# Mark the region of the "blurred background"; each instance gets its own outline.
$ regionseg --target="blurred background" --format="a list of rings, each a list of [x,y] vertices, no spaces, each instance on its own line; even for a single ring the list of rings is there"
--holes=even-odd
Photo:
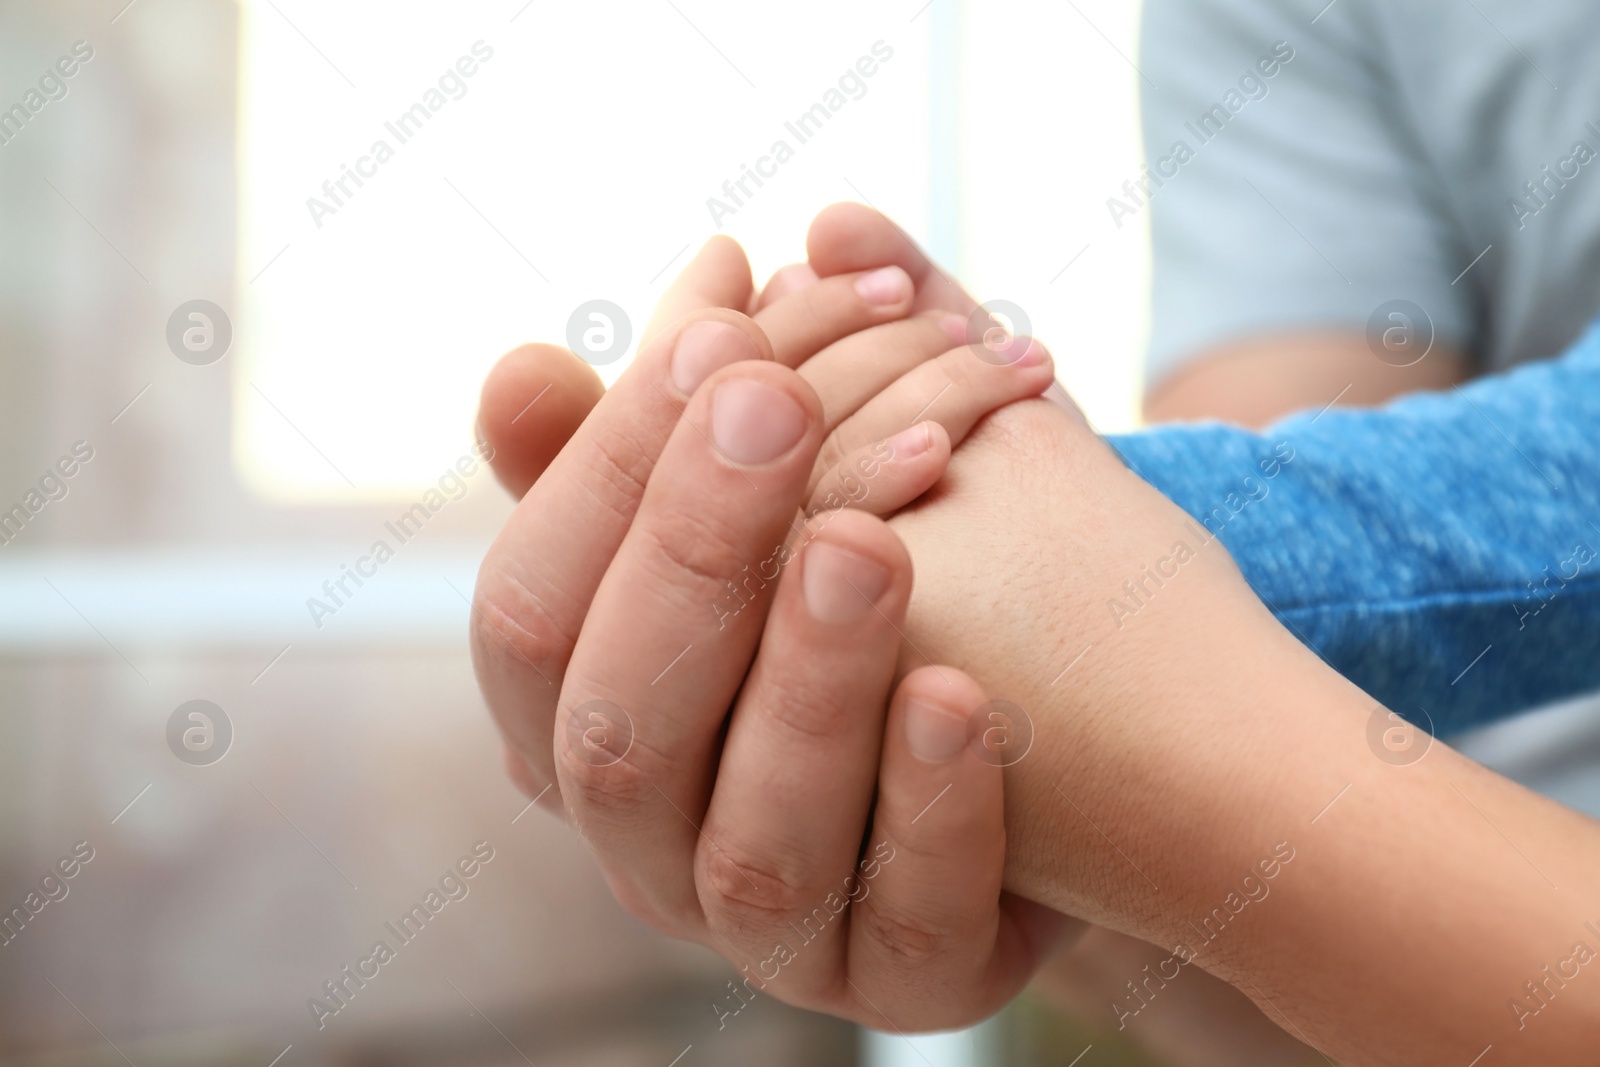
[[[512,789],[474,682],[464,640],[475,566],[512,504],[481,466],[464,476],[479,383],[497,356],[525,340],[564,341],[573,311],[592,299],[618,304],[637,327],[692,252],[718,228],[745,243],[760,276],[801,257],[808,220],[830,202],[859,199],[893,216],[981,299],[1018,304],[1055,354],[1059,376],[1102,431],[1136,426],[1150,274],[1146,212],[1113,226],[1104,204],[1139,172],[1137,6],[1124,0],[872,0],[771,8],[722,0],[493,0],[455,5],[297,0],[43,0],[0,3],[0,517],[24,508],[0,542],[0,1065],[448,1065],[1037,1064],[1146,1064],[1109,1030],[1083,1030],[1029,997],[977,1031],[925,1039],[867,1033],[761,999],[720,1030],[715,1009],[733,972],[711,953],[658,937],[618,910],[575,838]],[[1558,709],[1461,743],[1570,804],[1600,811],[1599,736],[1562,748],[1593,706]],[[707,207],[866,54],[881,61],[833,119],[730,215]],[[337,1013],[320,1019],[308,1005],[383,939],[399,950]],[[411,942],[388,931],[465,856],[477,871]],[[398,551],[330,611],[309,608],[380,538]],[[399,539],[390,527],[433,492],[444,503]]]
[[[43,902],[0,946],[0,1064],[193,1064],[804,1064],[985,1062],[1035,1038],[1027,1008],[979,1033],[916,1042],[872,1036],[762,999],[719,1032],[713,1009],[733,972],[710,953],[656,936],[616,909],[576,840],[511,788],[471,673],[464,636],[476,563],[511,503],[482,468],[334,613],[315,619],[307,606],[468,452],[478,386],[496,356],[526,340],[560,341],[578,304],[606,298],[642,325],[659,293],[717,226],[705,204],[877,44],[892,51],[865,89],[721,227],[746,245],[760,275],[801,257],[808,219],[831,201],[861,199],[894,216],[981,297],[1021,304],[1056,350],[1062,377],[1102,427],[1133,425],[1145,298],[1144,232],[1108,226],[1102,201],[1137,169],[1135,4],[1093,0],[1051,9],[1006,1],[821,2],[779,10],[715,0],[631,0],[595,5],[513,0],[453,5],[276,0],[58,0],[0,3],[0,110],[23,105],[0,146],[0,507],[30,511],[0,548],[0,909]],[[494,856],[424,932],[321,1027],[306,1003],[356,960],[480,841]],[[51,901],[39,882],[82,841],[94,855]],[[432,90],[444,98],[428,120],[389,131]],[[358,167],[372,173],[335,198],[323,188]],[[75,73],[29,98],[64,56]],[[1063,1065],[1095,1038],[1072,1035]],[[361,163],[381,138],[393,157]],[[463,56],[475,71],[441,85]],[[1119,1062],[1102,1041],[1093,1062]]]

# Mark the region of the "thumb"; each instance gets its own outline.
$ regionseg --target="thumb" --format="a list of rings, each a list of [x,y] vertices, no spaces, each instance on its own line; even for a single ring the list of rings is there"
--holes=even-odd
[[[569,351],[553,345],[526,344],[504,355],[490,372],[481,391],[477,433],[489,451],[491,467],[500,483],[517,498],[523,496],[563,447],[604,393],[603,383],[590,365]]]

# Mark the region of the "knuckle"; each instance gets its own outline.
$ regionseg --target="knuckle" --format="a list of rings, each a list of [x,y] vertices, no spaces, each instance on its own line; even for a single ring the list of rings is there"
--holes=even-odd
[[[814,468],[809,489],[810,510],[830,510],[859,503],[865,495],[863,479],[856,477],[857,464],[852,462],[860,460],[868,444],[875,443],[858,440],[860,433],[852,428],[841,427],[825,441]]]
[[[950,931],[925,917],[912,915],[902,908],[885,904],[881,896],[874,896],[874,903],[862,905],[855,919],[863,935],[893,967],[923,968],[937,961],[946,954],[951,938]]]
[[[934,412],[948,413],[961,408],[969,399],[978,384],[977,374],[984,364],[964,348],[945,353],[919,367],[918,391],[929,400],[930,407],[924,418],[934,417]]]
[[[940,353],[938,357],[929,362],[928,369],[939,374],[943,378],[961,384],[968,384],[980,381],[986,376],[1007,369],[1003,364],[992,362],[979,353],[986,351],[982,342],[958,345]]]
[[[716,927],[772,927],[788,923],[804,908],[803,887],[796,878],[769,862],[744,853],[732,855],[722,847],[702,841],[696,856],[696,881],[702,905],[709,922]]]
[[[693,939],[697,933],[697,926],[690,918],[674,914],[655,898],[648,888],[632,880],[612,877],[610,881],[613,895],[624,911],[634,919],[663,935],[679,939]]]
[[[552,685],[559,679],[576,638],[561,625],[561,615],[553,606],[548,594],[542,594],[526,577],[505,569],[485,566],[475,589],[469,637],[479,656],[514,667],[521,665],[531,667]]]
[[[636,512],[654,466],[655,452],[623,429],[613,428],[597,435],[593,449],[586,454],[584,464],[594,479],[580,478],[579,482],[600,507],[625,521],[630,521]]]
[[[798,673],[785,670],[782,683],[773,687],[773,696],[763,701],[762,716],[777,726],[785,734],[800,742],[819,741],[834,743],[842,736],[848,736],[849,726],[857,718],[827,683],[826,679],[812,676],[815,662],[800,648],[798,665],[813,670]]]
[[[792,292],[797,320],[806,323],[831,322],[841,318],[841,313],[855,310],[849,299],[840,299],[846,294],[854,295],[854,289],[846,286],[848,279],[830,280],[830,284],[813,284]]]
[[[742,554],[731,536],[717,524],[685,508],[666,512],[650,523],[638,525],[640,558],[647,571],[667,589],[677,590],[694,599],[715,599],[732,580]]]
[[[633,758],[639,746],[633,746],[625,759],[601,766],[586,763],[566,746],[558,745],[557,760],[569,822],[598,861],[613,895],[628,914],[659,932],[678,939],[704,940],[705,926],[686,862],[663,873],[643,857],[681,856],[686,861],[694,847],[692,829],[685,829],[681,840],[676,834],[683,815],[655,785],[653,777]]]
[[[585,759],[572,744],[557,741],[556,754],[563,795],[578,825],[593,822],[610,829],[626,829],[643,825],[650,819],[656,806],[662,803],[652,778],[640,765],[638,754],[639,745],[633,744],[623,757],[613,762],[591,762]],[[557,726],[558,737],[567,731],[566,717],[573,713],[565,709]]]

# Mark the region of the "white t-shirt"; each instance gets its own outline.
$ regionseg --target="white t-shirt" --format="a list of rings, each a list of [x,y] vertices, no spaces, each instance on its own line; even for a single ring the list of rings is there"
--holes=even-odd
[[[1144,141],[1151,178],[1148,198],[1131,208],[1149,211],[1153,240],[1153,322],[1147,370],[1152,383],[1214,345],[1268,333],[1328,329],[1364,332],[1377,308],[1401,299],[1422,307],[1440,339],[1465,351],[1483,371],[1558,353],[1600,312],[1600,3],[1587,0],[1353,0],[1205,0],[1146,0],[1142,32]]]

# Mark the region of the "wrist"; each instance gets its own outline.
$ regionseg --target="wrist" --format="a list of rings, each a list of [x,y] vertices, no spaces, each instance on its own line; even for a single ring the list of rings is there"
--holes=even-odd
[[[953,457],[946,479],[927,501],[893,520],[916,562],[917,580],[907,624],[907,667],[929,659],[957,664],[980,678],[990,695],[1021,707],[1032,747],[1008,772],[1008,887],[1056,908],[1147,937],[1168,941],[1177,931],[1155,921],[1190,879],[1199,879],[1203,898],[1209,872],[1252,863],[1281,836],[1260,843],[1262,804],[1259,763],[1269,761],[1295,717],[1254,705],[1241,694],[1282,692],[1281,674],[1317,662],[1272,619],[1244,584],[1222,545],[1124,467],[1109,447],[1059,408],[1037,401],[1010,406],[990,416]]]
[[[1217,938],[1223,919],[1269,891],[1299,856],[1314,818],[1372,759],[1343,743],[1355,725],[1349,715],[1346,686],[1261,609],[1242,599],[1224,599],[1214,587],[1203,612],[1174,599],[1167,619],[1153,612],[1140,639],[1106,640],[1107,665],[1097,671],[1089,662],[1099,644],[1058,685],[1037,729],[1037,751],[1013,770],[1007,780],[1012,888],[1068,912],[1171,949],[1184,948],[1206,969],[1225,973],[1228,943]],[[1077,674],[1075,691],[1059,692]]]
[[[958,450],[940,487],[892,522],[911,552],[918,578],[906,627],[906,665],[932,660],[964,667],[993,697],[1019,705],[1033,726],[1030,746],[1006,776],[1007,888],[1046,905],[1172,949],[1236,985],[1292,1033],[1351,1063],[1471,1062],[1488,1045],[1513,1045],[1528,1062],[1585,1063],[1580,1044],[1600,1021],[1600,982],[1572,979],[1580,944],[1600,950],[1600,856],[1593,824],[1486,771],[1435,741],[1415,763],[1383,758],[1388,713],[1283,629],[1243,582],[1224,549],[1058,409],[1033,401],[997,411]],[[1554,973],[1543,1001],[1526,989]]]

